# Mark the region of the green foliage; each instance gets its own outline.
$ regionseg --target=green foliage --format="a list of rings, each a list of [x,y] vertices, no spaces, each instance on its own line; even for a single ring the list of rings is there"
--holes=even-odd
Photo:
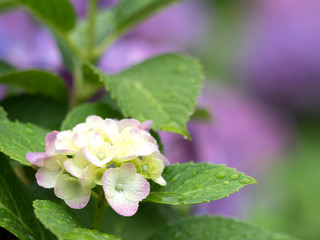
[[[45,144],[44,143],[47,132],[41,128],[36,126],[32,124],[24,124],[17,122],[1,121],[0,136],[0,151],[7,155],[12,159],[17,161],[25,165],[31,166],[25,157],[27,152],[44,152],[45,148]]]
[[[97,69],[95,67],[88,63],[86,63],[82,65],[83,83],[83,88],[82,86],[81,94],[80,98],[85,99],[86,99],[89,97],[90,97],[100,89],[103,89],[103,84]]]
[[[46,129],[54,130],[55,129],[59,129],[61,121],[63,120],[66,114],[67,108],[67,103],[58,102],[52,99],[38,95],[32,96],[24,95],[19,96],[13,96],[5,99],[0,103],[5,109],[8,113],[8,118],[12,121],[17,120],[24,123],[30,122]]]
[[[44,96],[49,97],[58,101],[67,99],[67,90],[65,85],[61,79],[57,76],[49,72],[37,70],[29,70],[25,71],[12,71],[6,74],[0,75],[0,83],[7,84],[11,86],[20,88],[29,94],[39,94]]]
[[[10,0],[13,2],[19,4],[28,8],[34,15],[38,17],[43,21],[50,26],[60,30],[66,32],[70,30],[74,27],[75,23],[75,13],[72,6],[68,0],[40,0],[42,1],[36,0]]]
[[[0,158],[1,163],[0,172],[0,226],[6,229],[22,240],[49,240],[54,238],[49,232],[45,230],[41,224],[36,218],[32,210],[32,200],[28,193],[28,189],[18,180],[7,161],[1,153]]]
[[[150,193],[146,200],[166,204],[195,204],[212,201],[227,197],[232,193],[236,192],[244,186],[248,184],[257,183],[254,179],[239,172],[232,168],[228,168],[223,165],[212,165],[208,163],[194,163],[190,162],[188,163],[171,165],[166,167],[162,175],[167,182],[167,186],[163,187],[157,184],[152,184]]]
[[[95,21],[97,25],[95,31],[95,45],[102,45],[102,51],[104,45],[107,45],[114,41],[115,39],[129,30],[133,27],[160,10],[169,5],[176,2],[180,2],[182,0],[137,0],[133,1],[129,0],[123,0],[118,3],[113,9],[109,10],[105,10],[97,14]],[[86,34],[88,25],[87,20],[83,20],[77,25],[72,33],[72,39],[77,43],[80,48],[86,46],[86,39],[82,37]]]
[[[8,120],[7,119],[7,114],[5,110],[4,110],[2,106],[0,106],[0,121]]]
[[[203,76],[198,62],[193,59],[183,56],[172,54],[166,54],[147,60],[116,75],[112,76],[105,75],[104,80],[107,88],[111,93],[112,97],[116,99],[125,117],[133,117],[141,121],[152,119],[153,123],[152,128],[155,130],[161,130],[179,133],[189,138],[186,128],[186,122],[194,110],[200,91]]]
[[[35,214],[42,224],[53,233],[58,237],[61,238],[64,233],[72,232],[74,228],[79,228],[81,227],[78,220],[68,212],[68,210],[58,204],[52,202],[48,200],[34,200],[33,205]]]
[[[90,115],[95,115],[99,116],[103,118],[121,118],[121,114],[116,111],[108,106],[107,104],[103,103],[85,103],[87,104],[83,104],[76,107],[68,113],[61,126],[61,130],[64,130],[71,129],[77,124],[83,122],[85,122],[86,117]]]
[[[63,234],[63,239],[70,240],[80,240],[78,239],[85,240],[120,240],[120,238],[113,236],[108,234],[102,233],[96,230],[92,230],[81,228],[77,228],[79,229],[75,229],[71,232]]]
[[[14,67],[9,64],[5,62],[0,60],[0,75],[2,75],[15,69],[14,68]]]
[[[197,108],[194,112],[190,118],[191,120],[195,121],[199,121],[210,122],[212,119],[212,117],[210,113],[207,109],[203,108]]]
[[[101,233],[95,230],[82,229],[78,220],[75,216],[66,209],[60,205],[47,200],[35,200],[33,204],[35,213],[37,217],[45,227],[49,229],[53,233],[60,239],[66,239],[71,240],[75,239],[92,240],[98,239],[107,240],[120,239],[113,236],[107,234]]]
[[[10,0],[0,0],[0,12],[3,11],[7,10],[15,6],[15,4]]]
[[[195,216],[187,218],[171,223],[167,224],[166,226],[160,229],[151,237],[147,240],[166,240],[170,239],[181,240],[211,240],[217,239],[248,240],[294,240],[294,238],[281,234],[276,233],[272,233],[260,228],[245,222],[225,218],[221,217],[205,216]]]

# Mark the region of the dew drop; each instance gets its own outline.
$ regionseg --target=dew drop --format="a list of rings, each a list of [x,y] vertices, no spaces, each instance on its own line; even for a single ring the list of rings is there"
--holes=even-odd
[[[223,171],[219,171],[216,175],[217,178],[223,178],[227,176],[227,172],[222,170]]]
[[[234,180],[238,178],[239,176],[239,174],[232,174],[230,177],[230,179]]]
[[[196,176],[197,174],[197,172],[193,172],[193,175]]]
[[[248,178],[244,178],[240,180],[240,183],[244,184],[248,184],[252,182],[252,179]]]
[[[230,184],[230,182],[228,181],[224,181],[223,184],[226,185]]]

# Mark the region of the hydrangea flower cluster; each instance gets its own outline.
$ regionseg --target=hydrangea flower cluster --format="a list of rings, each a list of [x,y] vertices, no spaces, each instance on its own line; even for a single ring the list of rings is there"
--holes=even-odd
[[[141,123],[137,120],[133,119],[114,120],[109,118],[103,119],[97,116],[87,116],[85,123],[77,124],[72,130],[60,131],[52,131],[46,135],[45,144],[45,152],[30,152],[26,154],[26,157],[31,164],[39,167],[36,175],[37,183],[44,188],[54,188],[55,195],[65,201],[70,208],[80,209],[86,206],[91,196],[91,190],[98,185],[102,185],[106,199],[110,206],[119,214],[125,216],[131,216],[135,214],[138,208],[138,203],[143,199],[147,197],[150,191],[150,185],[147,179],[150,179],[161,185],[166,185],[166,182],[161,175],[165,166],[168,162],[164,156],[159,152],[158,146],[156,141],[149,132],[151,125],[151,120]]]

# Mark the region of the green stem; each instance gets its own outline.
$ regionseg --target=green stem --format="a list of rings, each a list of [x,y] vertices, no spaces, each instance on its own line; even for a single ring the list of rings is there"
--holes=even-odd
[[[89,2],[88,0],[88,5],[89,13],[88,18],[87,37],[87,58],[89,59],[91,58],[94,46],[95,36],[95,16],[97,5],[97,0],[90,0]]]
[[[98,196],[97,203],[97,207],[95,211],[94,216],[93,222],[92,229],[100,230],[103,220],[106,208],[108,206],[106,200],[104,196],[104,191],[103,193],[102,189],[101,189]]]
[[[81,66],[81,62],[75,59],[74,60],[73,79],[73,85],[69,103],[69,109],[71,109],[79,103],[80,97],[80,93],[82,88],[83,80],[82,70]]]

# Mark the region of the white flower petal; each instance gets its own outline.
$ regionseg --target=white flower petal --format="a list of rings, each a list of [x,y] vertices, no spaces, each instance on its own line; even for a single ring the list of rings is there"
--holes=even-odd
[[[72,159],[67,159],[64,163],[65,168],[67,172],[68,172],[72,175],[77,178],[81,178],[82,175],[85,169],[86,168],[82,168],[76,165],[74,160]]]
[[[38,169],[37,173],[36,174],[37,184],[45,188],[51,188],[55,187],[56,183],[56,180],[61,171],[61,169],[55,170],[51,170],[43,167],[43,168]]]
[[[63,131],[58,133],[57,136],[57,138],[55,142],[55,146],[58,152],[66,154],[73,154],[79,150],[79,148],[74,144],[73,139],[73,132],[70,130],[66,130],[68,131]]]
[[[162,186],[166,186],[167,184],[165,180],[162,176],[159,177],[155,179],[152,179],[153,181]]]
[[[69,207],[76,209],[80,209],[86,206],[90,198],[90,196],[91,192],[89,188],[84,187],[81,183],[81,181],[70,176],[65,174],[61,174],[57,179],[56,185],[54,189],[56,196],[64,200]]]

